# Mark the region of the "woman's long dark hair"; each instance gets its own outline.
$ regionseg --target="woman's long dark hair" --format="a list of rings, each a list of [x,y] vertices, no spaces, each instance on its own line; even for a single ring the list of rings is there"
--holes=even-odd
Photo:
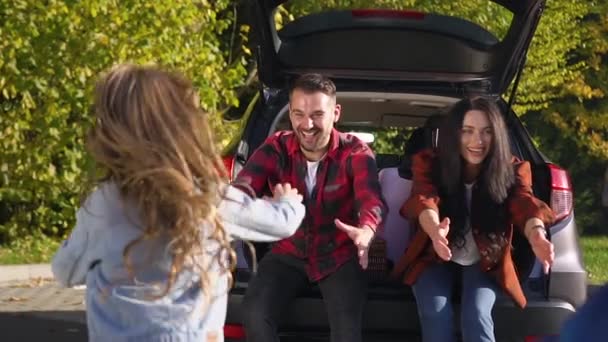
[[[486,113],[493,135],[489,152],[482,164],[481,171],[477,178],[476,183],[482,198],[488,209],[494,207],[497,215],[496,219],[502,219],[501,208],[514,182],[514,172],[511,163],[512,155],[506,125],[498,107],[493,99],[485,97],[473,97],[464,99],[454,104],[444,121],[440,129],[438,142],[440,190],[441,194],[444,198],[442,207],[445,216],[450,216],[452,223],[450,232],[452,236],[452,240],[457,246],[464,244],[465,224],[467,211],[464,196],[464,178],[463,174],[465,162],[461,155],[461,132],[466,113],[473,110],[478,110]]]

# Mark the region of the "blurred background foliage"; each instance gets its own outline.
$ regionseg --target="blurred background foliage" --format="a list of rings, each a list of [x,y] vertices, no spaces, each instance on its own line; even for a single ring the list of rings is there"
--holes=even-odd
[[[118,62],[155,63],[179,70],[192,80],[199,91],[203,107],[211,112],[238,102],[234,92],[245,80],[247,60],[246,55],[235,37],[246,36],[246,27],[236,26],[234,4],[227,0],[211,1],[179,1],[101,0],[65,1],[1,0],[0,5],[0,136],[0,244],[16,238],[37,233],[60,237],[74,224],[74,212],[79,204],[80,186],[87,173],[87,158],[83,148],[83,138],[90,123],[91,91],[99,72]],[[221,144],[230,136],[231,125],[222,124],[215,115],[213,123]]]

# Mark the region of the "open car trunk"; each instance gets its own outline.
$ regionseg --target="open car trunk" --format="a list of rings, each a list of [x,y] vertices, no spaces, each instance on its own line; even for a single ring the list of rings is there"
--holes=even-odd
[[[410,11],[371,9],[334,10],[315,13],[298,18],[278,29],[274,14],[277,7],[288,1],[281,0],[255,0],[253,5],[254,30],[258,55],[259,78],[266,87],[283,88],[291,76],[305,72],[322,72],[335,79],[388,80],[416,85],[421,88],[499,94],[504,92],[521,66],[544,7],[544,0],[493,0],[514,14],[508,31],[502,40],[478,25],[464,19],[442,15]]]

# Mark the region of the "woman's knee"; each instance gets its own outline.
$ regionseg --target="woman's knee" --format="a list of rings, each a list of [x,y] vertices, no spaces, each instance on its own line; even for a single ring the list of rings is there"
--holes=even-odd
[[[461,317],[461,321],[462,321],[464,326],[471,325],[483,324],[484,325],[493,322],[491,310],[487,310],[463,310]]]
[[[463,321],[470,321],[474,323],[480,320],[486,321],[488,320],[492,321],[492,312],[495,301],[493,296],[485,300],[477,300],[472,302],[468,301],[463,301],[462,306],[461,312],[461,316]]]
[[[475,312],[471,311],[461,317],[461,328],[464,340],[475,340],[487,342],[491,342],[495,341],[494,332],[494,324],[491,312],[480,310]]]
[[[451,304],[447,297],[439,296],[433,296],[435,297],[423,298],[416,297],[418,312],[420,319],[435,321],[439,321],[443,322],[447,321],[451,321],[453,315],[452,308]]]
[[[493,336],[494,326],[492,314],[493,302],[488,303],[478,302],[474,304],[470,303],[464,303],[461,312],[461,326],[464,336],[471,336],[486,337],[482,341],[489,341],[493,340]]]

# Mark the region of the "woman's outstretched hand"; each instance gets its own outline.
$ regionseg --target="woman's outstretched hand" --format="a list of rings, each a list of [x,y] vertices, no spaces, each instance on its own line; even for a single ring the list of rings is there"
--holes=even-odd
[[[546,233],[544,228],[534,228],[528,235],[528,240],[534,253],[541,263],[544,272],[546,275],[549,271],[549,269],[553,262],[555,257],[554,248],[553,244],[547,239]]]
[[[439,215],[437,211],[432,209],[425,209],[420,214],[418,218],[420,225],[425,233],[427,234],[432,241],[434,250],[440,258],[446,261],[451,260],[452,255],[447,237],[450,227],[450,219],[446,216],[440,223],[439,219]]]
[[[440,258],[446,261],[450,261],[452,254],[447,237],[450,227],[450,219],[446,217],[443,219],[429,235],[432,241],[434,250]]]

